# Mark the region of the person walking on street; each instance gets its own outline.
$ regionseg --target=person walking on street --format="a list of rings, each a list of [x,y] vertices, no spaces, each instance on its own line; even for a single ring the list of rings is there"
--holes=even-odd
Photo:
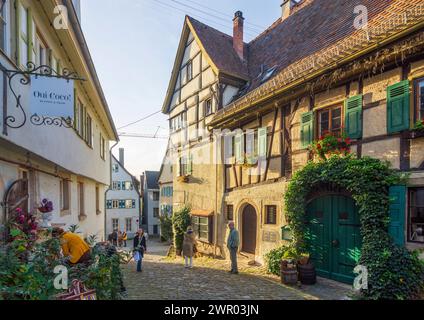
[[[142,259],[144,258],[144,254],[147,250],[146,241],[146,239],[144,235],[144,230],[140,229],[137,233],[134,239],[134,259],[137,263],[137,272],[142,272]]]
[[[123,239],[123,235],[122,231],[119,230],[118,233],[118,247],[120,248],[122,247]]]
[[[237,258],[237,254],[239,245],[239,232],[235,228],[234,222],[230,222],[228,225],[230,230],[227,241],[227,248],[229,249],[230,253],[231,265],[231,269],[230,273],[234,274],[238,274]]]
[[[195,248],[197,243],[195,237],[193,229],[190,225],[187,229],[186,233],[184,235],[183,245],[182,247],[183,255],[185,259],[185,268],[192,268],[193,266],[193,257],[195,252]]]
[[[112,234],[112,244],[115,246],[117,246],[118,238],[118,231],[119,230],[115,229]]]
[[[127,242],[128,238],[127,233],[126,231],[123,231],[122,235],[123,247],[127,247]]]

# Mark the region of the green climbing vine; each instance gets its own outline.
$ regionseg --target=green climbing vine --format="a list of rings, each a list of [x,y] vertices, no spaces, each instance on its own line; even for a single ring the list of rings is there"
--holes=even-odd
[[[362,289],[360,293],[363,298],[370,299],[409,299],[417,297],[424,288],[424,266],[416,253],[410,252],[405,248],[394,244],[388,232],[390,198],[388,192],[390,186],[405,183],[406,177],[389,167],[389,164],[376,159],[366,157],[358,159],[351,155],[345,157],[333,156],[326,161],[310,162],[302,169],[295,173],[288,187],[285,197],[286,216],[293,234],[292,246],[299,252],[307,252],[307,247],[305,241],[305,215],[308,194],[319,184],[332,184],[344,188],[351,194],[359,209],[362,240],[361,256],[359,264],[366,266],[368,270],[368,289]]]

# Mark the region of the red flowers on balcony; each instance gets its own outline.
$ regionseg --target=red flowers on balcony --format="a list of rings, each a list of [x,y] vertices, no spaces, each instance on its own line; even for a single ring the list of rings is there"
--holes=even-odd
[[[327,160],[330,156],[334,155],[345,156],[350,154],[350,148],[352,143],[350,138],[344,133],[339,136],[337,136],[332,133],[326,133],[318,139],[318,140],[311,144],[310,149],[314,155],[318,155],[322,160]]]

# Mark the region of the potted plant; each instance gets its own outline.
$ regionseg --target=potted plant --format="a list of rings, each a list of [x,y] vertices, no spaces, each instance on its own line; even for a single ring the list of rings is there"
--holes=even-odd
[[[323,160],[327,160],[329,156],[334,155],[347,156],[350,152],[351,143],[351,139],[343,132],[340,136],[336,136],[331,133],[326,133],[318,139],[318,140],[311,144],[310,149],[313,153],[317,155]]]
[[[42,228],[49,228],[51,227],[51,223],[50,222],[52,219],[53,203],[47,199],[43,199],[40,206],[38,208],[38,212],[39,210],[42,214],[42,222],[40,226]]]
[[[243,161],[242,167],[243,166],[245,168],[253,168],[257,167],[258,163],[258,161],[257,157],[249,154],[244,154]]]
[[[187,183],[189,180],[189,175],[183,175],[178,177],[177,176],[177,181],[180,182]]]
[[[316,283],[316,271],[315,266],[311,263],[310,259],[310,255],[307,253],[303,253],[298,256],[298,260],[297,269],[299,277],[299,281],[303,284],[308,285],[312,285]]]
[[[281,283],[289,285],[293,285],[297,284],[298,278],[297,263],[296,254],[296,250],[293,248],[288,248],[284,253],[281,262]]]

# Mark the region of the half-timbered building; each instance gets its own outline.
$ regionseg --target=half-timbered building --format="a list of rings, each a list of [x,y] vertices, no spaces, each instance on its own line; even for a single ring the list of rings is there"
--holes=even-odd
[[[190,18],[186,18],[185,33],[191,31],[201,54],[209,57],[216,85],[210,93],[215,102],[212,117],[203,124],[209,131],[208,139],[202,141],[214,149],[217,160],[207,169],[190,165],[190,178],[184,182],[184,191],[190,189],[194,196],[206,195],[211,203],[198,202],[196,209],[207,210],[216,229],[210,241],[225,254],[226,221],[234,220],[241,236],[240,252],[260,262],[268,251],[285,242],[284,194],[293,173],[302,168],[313,157],[308,146],[321,136],[329,132],[337,136],[345,133],[353,140],[351,151],[359,157],[369,156],[390,162],[392,168],[409,174],[408,186],[392,190],[396,214],[392,215],[391,233],[396,242],[412,249],[423,248],[424,204],[424,137],[422,121],[424,117],[424,6],[421,0],[399,1],[377,0],[304,0],[299,2],[283,1],[281,18],[248,44],[243,42],[243,18],[240,12],[235,14],[233,38]],[[328,211],[332,219],[321,220],[320,227],[332,239],[342,234],[344,239],[337,239],[337,250],[332,250],[330,243],[324,254],[331,264],[324,264],[329,278],[351,280],[355,259],[349,252],[360,250],[359,222],[357,209],[353,200],[335,189],[322,189],[315,192],[326,197],[317,197],[308,204],[309,208],[319,207],[316,212]],[[168,100],[165,107],[172,116],[187,107],[191,103],[173,106]],[[208,104],[197,98],[194,103],[198,110],[204,110]],[[361,13],[366,14],[367,24],[358,25],[356,20]],[[173,75],[174,82],[182,60],[177,58],[177,66]],[[224,137],[213,134],[214,130],[226,131]],[[196,113],[196,126],[204,119]],[[324,240],[318,232],[316,239],[317,243]],[[192,204],[190,197],[180,201]]]

